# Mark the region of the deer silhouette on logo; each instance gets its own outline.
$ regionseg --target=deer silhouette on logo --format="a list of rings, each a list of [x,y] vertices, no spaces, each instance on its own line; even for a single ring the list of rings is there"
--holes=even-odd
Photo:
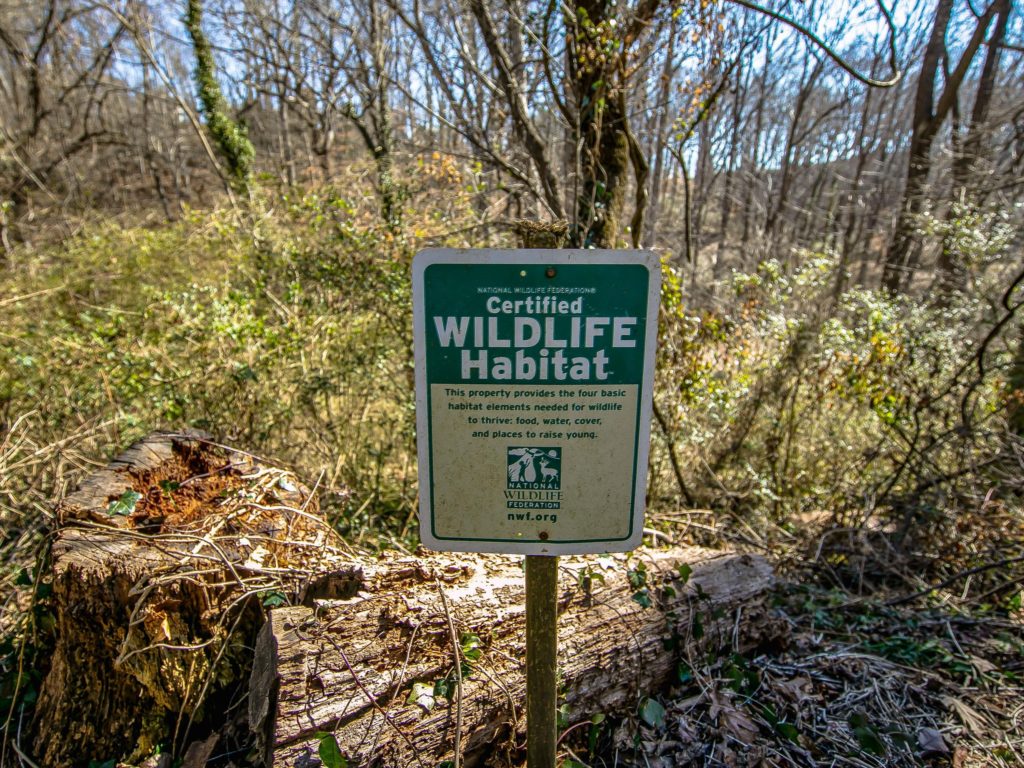
[[[550,466],[550,461],[545,457],[541,457],[538,461],[543,482],[552,482],[557,481],[559,474],[559,470]]]

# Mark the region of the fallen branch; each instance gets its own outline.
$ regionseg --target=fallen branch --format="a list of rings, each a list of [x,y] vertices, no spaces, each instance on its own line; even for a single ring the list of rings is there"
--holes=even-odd
[[[525,700],[525,636],[524,577],[519,557],[457,555],[412,557],[391,556],[362,566],[363,581],[352,598],[274,610],[258,641],[254,676],[250,688],[250,726],[262,737],[265,765],[298,766],[317,756],[320,733],[332,733],[350,764],[387,766],[436,765],[459,754],[464,766],[473,766],[489,755],[514,750],[526,730],[516,703]],[[655,693],[674,675],[679,660],[717,648],[747,649],[782,631],[770,618],[765,597],[775,580],[766,559],[754,556],[683,548],[666,551],[639,551],[631,557],[575,558],[562,561],[559,588],[560,681],[570,722],[599,713],[624,715],[634,711],[643,696]],[[467,637],[479,638],[480,657],[475,660],[458,652]],[[470,673],[457,683],[462,664]]]

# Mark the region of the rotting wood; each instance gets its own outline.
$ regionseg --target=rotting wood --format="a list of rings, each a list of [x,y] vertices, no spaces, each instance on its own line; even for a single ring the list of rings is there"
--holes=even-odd
[[[460,635],[479,635],[484,652],[463,682],[461,742],[465,767],[487,763],[523,739],[525,681],[524,588],[521,558],[480,555],[387,557],[363,568],[363,584],[349,600],[317,601],[316,606],[275,609],[258,640],[250,697],[251,725],[263,740],[265,764],[281,768],[318,765],[319,733],[333,733],[351,766],[434,766],[453,757],[455,710],[450,701],[421,696],[418,703],[409,703],[414,682],[429,686],[452,675],[451,642],[441,588]],[[766,597],[775,580],[770,565],[761,557],[689,548],[666,551],[639,551],[631,557],[565,558],[559,573],[559,675],[571,723],[597,713],[624,714],[634,710],[643,695],[659,690],[674,674],[678,660],[713,647],[747,649],[779,634],[779,624],[770,618]],[[649,608],[636,601],[638,567],[645,567]],[[693,570],[686,584],[677,569],[683,563]]]
[[[332,572],[344,571],[344,557],[331,545],[334,534],[318,516],[315,499],[287,472],[268,466],[245,453],[217,446],[198,433],[156,434],[138,443],[86,481],[57,507],[60,528],[52,547],[53,599],[58,639],[40,695],[34,723],[34,753],[39,764],[54,768],[145,757],[159,744],[182,755],[196,738],[205,742],[233,696],[240,696],[251,673],[251,646],[265,616],[260,595],[277,589],[290,602],[322,572],[324,583]],[[111,513],[110,503],[122,498],[127,490],[140,494],[123,514]]]

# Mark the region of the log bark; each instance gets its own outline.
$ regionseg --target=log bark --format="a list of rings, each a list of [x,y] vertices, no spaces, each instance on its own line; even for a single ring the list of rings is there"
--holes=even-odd
[[[281,599],[295,599],[311,572],[328,552],[329,528],[316,517],[315,499],[290,474],[258,462],[249,455],[216,446],[197,433],[154,435],[140,442],[91,477],[57,507],[60,528],[52,548],[53,599],[58,637],[34,718],[34,751],[39,764],[53,768],[146,757],[159,745],[182,754],[193,739],[205,739],[223,720],[227,702],[249,681],[252,643],[264,620],[263,595],[281,592]]]
[[[259,734],[266,766],[320,766],[318,751],[324,732],[333,735],[350,766],[432,766],[453,759],[458,708],[462,710],[461,754],[463,766],[490,763],[515,750],[524,735],[525,653],[524,577],[519,557],[460,555],[386,558],[362,569],[362,583],[352,598],[274,610],[259,637],[249,699],[250,726]],[[691,548],[666,551],[639,551],[630,557],[565,558],[559,576],[559,670],[570,723],[598,714],[634,714],[642,696],[659,691],[675,673],[679,660],[717,648],[748,649],[778,635],[781,626],[770,618],[765,598],[775,579],[764,558]],[[462,689],[441,697],[443,687],[452,688],[457,656],[465,672]],[[688,581],[681,576],[681,565],[693,569]],[[462,647],[453,649],[452,624]],[[480,658],[473,658],[478,638]]]

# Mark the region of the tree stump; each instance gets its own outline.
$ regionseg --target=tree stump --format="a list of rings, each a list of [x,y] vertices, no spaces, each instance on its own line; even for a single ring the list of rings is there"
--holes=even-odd
[[[177,754],[225,720],[224,711],[248,681],[252,643],[264,620],[264,605],[294,600],[319,571],[345,570],[347,558],[327,525],[318,517],[315,499],[289,472],[263,464],[247,454],[216,445],[197,433],[154,435],[138,443],[88,480],[57,507],[60,528],[52,548],[53,599],[58,639],[40,695],[34,722],[35,753],[40,763],[47,767],[88,765],[91,760],[138,759],[152,753],[158,745]]]
[[[266,764],[282,768],[320,766],[318,751],[324,733],[333,735],[350,766],[434,766],[453,757],[457,740],[465,766],[479,764],[524,736],[525,661],[524,580],[520,557],[452,555],[421,557],[390,557],[364,568],[358,591],[348,599],[318,601],[315,606],[276,609],[259,637],[249,700],[250,724],[262,739]],[[680,659],[713,647],[748,648],[779,632],[779,625],[769,619],[766,596],[775,579],[764,558],[690,548],[667,551],[639,551],[632,556],[563,559],[560,570],[559,671],[569,721],[585,720],[595,713],[634,713],[643,696],[657,691],[674,675]],[[456,656],[466,673],[461,695],[454,688]],[[454,730],[459,708],[464,725],[460,735]]]

